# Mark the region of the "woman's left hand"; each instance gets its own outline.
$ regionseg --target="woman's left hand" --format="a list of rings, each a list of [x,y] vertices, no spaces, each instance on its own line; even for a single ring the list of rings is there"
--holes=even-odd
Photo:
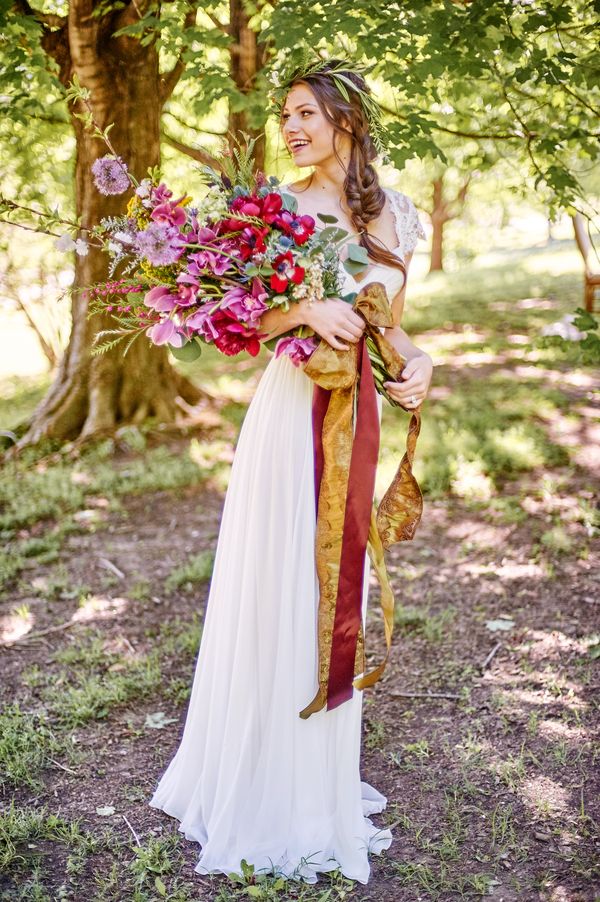
[[[433,374],[433,363],[431,357],[424,352],[408,360],[401,374],[401,382],[384,382],[383,384],[390,397],[405,407],[413,409],[418,407],[427,395]]]

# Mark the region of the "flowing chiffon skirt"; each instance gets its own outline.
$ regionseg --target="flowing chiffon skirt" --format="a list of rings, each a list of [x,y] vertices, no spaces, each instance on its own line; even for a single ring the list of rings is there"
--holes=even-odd
[[[375,827],[368,816],[384,810],[386,798],[359,778],[362,692],[355,690],[353,698],[332,711],[321,711],[302,721],[298,713],[313,697],[317,688],[317,629],[318,585],[315,566],[315,506],[311,407],[314,383],[285,356],[271,359],[260,381],[240,433],[225,500],[203,632],[183,737],[149,804],[178,819],[185,837],[202,845],[196,872],[239,873],[242,858],[259,869],[314,882],[318,872],[339,869],[349,878],[366,884],[370,872],[368,853],[388,848],[392,840],[390,830]],[[369,572],[366,562],[362,606],[366,614]]]

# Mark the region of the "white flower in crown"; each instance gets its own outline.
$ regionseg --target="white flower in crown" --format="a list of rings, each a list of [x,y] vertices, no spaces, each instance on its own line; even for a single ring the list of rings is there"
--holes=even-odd
[[[272,70],[269,76],[270,82],[276,87],[280,87],[281,82],[280,81],[280,73],[276,70]]]

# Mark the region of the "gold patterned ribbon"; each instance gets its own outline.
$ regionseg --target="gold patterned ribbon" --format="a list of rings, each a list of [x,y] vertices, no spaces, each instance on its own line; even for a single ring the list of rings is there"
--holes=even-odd
[[[326,706],[330,711],[351,697],[354,688],[363,689],[372,685],[382,676],[389,656],[393,626],[394,600],[384,560],[384,550],[396,542],[413,538],[422,513],[423,501],[420,489],[411,469],[421,421],[418,409],[411,412],[405,452],[393,480],[375,512],[373,498],[379,443],[379,418],[374,382],[366,344],[367,337],[374,343],[391,379],[398,382],[406,361],[380,332],[380,328],[393,326],[391,309],[383,284],[370,282],[357,296],[353,307],[366,321],[362,339],[346,351],[338,351],[322,340],[305,366],[305,373],[315,382],[313,412],[317,514],[316,539],[316,564],[320,593],[318,613],[318,690],[316,696],[299,714],[304,719]],[[385,657],[373,670],[365,672],[364,641],[362,619],[362,595],[365,559],[367,550],[380,586],[386,645]]]

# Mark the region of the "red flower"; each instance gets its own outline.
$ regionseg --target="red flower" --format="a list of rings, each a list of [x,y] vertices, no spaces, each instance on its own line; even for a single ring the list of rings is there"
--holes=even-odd
[[[293,238],[294,242],[298,245],[304,244],[315,231],[315,220],[309,215],[298,216],[285,210],[277,217],[277,224],[285,232]]]
[[[271,288],[278,292],[282,292],[286,290],[290,281],[296,284],[302,283],[305,273],[304,268],[295,264],[292,252],[288,252],[278,255],[273,262],[273,266],[275,273],[271,276],[270,283]]]
[[[262,206],[260,198],[254,195],[248,196],[239,196],[235,198],[231,204],[231,208],[232,212],[239,213],[244,216],[248,216],[259,217],[260,215]]]
[[[243,230],[239,240],[239,250],[240,256],[243,261],[247,261],[253,254],[257,252],[261,253],[266,251],[265,237],[269,234],[269,227],[259,228],[253,225],[248,225]]]
[[[235,315],[228,310],[220,308],[210,319],[210,329],[215,334],[214,343],[221,352],[229,356],[233,356],[245,350],[252,356],[257,356],[260,350],[260,341],[268,333],[259,333],[256,329],[247,327],[240,322]]]
[[[247,224],[243,220],[235,218],[235,214],[245,217],[257,217],[267,224],[271,224],[277,220],[282,207],[281,195],[271,192],[263,197],[256,195],[245,195],[236,197],[231,204],[230,211],[234,215],[230,218],[222,220],[222,226],[229,231],[241,231]]]
[[[280,195],[276,193],[269,193],[262,198],[262,206],[261,217],[266,223],[271,224],[278,218],[278,215],[282,207],[282,200]]]

